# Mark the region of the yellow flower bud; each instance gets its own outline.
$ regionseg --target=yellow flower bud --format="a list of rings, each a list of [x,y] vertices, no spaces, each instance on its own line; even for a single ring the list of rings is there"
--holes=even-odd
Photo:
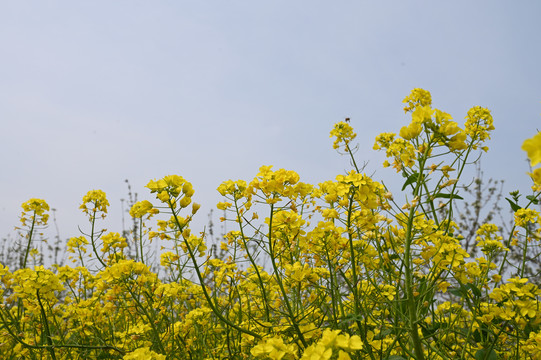
[[[187,228],[183,230],[182,235],[185,238],[189,238],[191,233],[191,230],[188,228]]]
[[[191,198],[187,196],[184,197],[180,200],[179,205],[183,208],[187,207],[191,202]]]

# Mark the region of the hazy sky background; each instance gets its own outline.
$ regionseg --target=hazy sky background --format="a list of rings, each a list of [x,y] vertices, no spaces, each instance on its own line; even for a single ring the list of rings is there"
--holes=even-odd
[[[194,200],[203,204],[194,230],[200,230],[207,220],[207,213],[221,199],[215,188],[225,179],[252,179],[262,164],[298,171],[303,181],[316,183],[333,178],[348,168],[348,160],[334,152],[329,134],[333,124],[348,116],[359,137],[358,162],[369,161],[366,171],[387,182],[402,181],[392,170],[382,168],[383,155],[372,150],[375,136],[382,132],[396,132],[409,122],[401,102],[415,86],[432,91],[433,105],[451,114],[461,125],[468,109],[478,104],[492,110],[496,128],[482,163],[486,176],[506,180],[505,192],[529,189],[528,165],[520,144],[541,128],[541,1],[527,1],[214,1],[7,1],[0,3],[0,149],[3,163],[0,175],[0,237],[12,232],[20,214],[20,204],[32,197],[44,198],[56,211],[61,237],[79,236],[77,226],[89,228],[78,208],[83,195],[90,189],[104,189],[111,203],[108,230],[121,231],[121,198],[127,198],[126,178],[142,199],[153,199],[144,187],[149,180],[176,173],[192,182],[196,190]]]

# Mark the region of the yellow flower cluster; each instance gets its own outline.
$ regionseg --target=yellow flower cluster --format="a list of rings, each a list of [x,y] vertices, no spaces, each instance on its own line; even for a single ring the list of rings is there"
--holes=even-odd
[[[419,88],[414,88],[411,92],[403,101],[406,105],[404,109],[405,113],[413,110],[420,106],[422,107],[426,106],[430,106],[432,102],[432,98],[430,92],[426,90]]]
[[[230,195],[237,200],[241,198],[246,195],[245,192],[247,188],[247,184],[245,180],[241,180],[235,181],[229,180],[222,183],[216,190],[223,196]]]
[[[351,360],[349,353],[363,349],[363,343],[361,339],[358,335],[340,334],[340,330],[334,330],[326,329],[323,333],[322,338],[316,343],[308,347],[303,354],[300,360],[330,360],[336,350],[338,350],[338,359],[343,360]]]
[[[83,197],[83,201],[79,208],[88,216],[91,222],[96,221],[96,218],[99,212],[102,219],[106,217],[107,211],[107,207],[110,205],[106,197],[106,193],[101,190],[91,190]]]
[[[272,170],[272,166],[262,166],[259,170],[257,177],[252,180],[249,185],[247,191],[252,194],[256,194],[260,190],[267,203],[271,204],[279,202],[282,197],[290,197],[294,198],[298,196],[303,197],[307,196],[311,190],[311,186],[303,183],[299,183],[299,175],[294,171],[282,169],[275,171]]]
[[[376,139],[376,142],[373,150],[386,149],[386,156],[393,159],[392,167],[398,172],[402,171],[404,167],[412,168],[415,164],[417,159],[417,153],[415,147],[405,139],[401,138],[394,138],[394,136],[387,146],[383,145],[389,140],[388,134],[384,134],[382,139],[379,135]],[[386,160],[383,165],[388,168],[391,164]]]
[[[480,144],[490,138],[490,131],[494,130],[493,121],[492,115],[488,109],[479,106],[475,106],[469,110],[466,119],[465,129],[467,134],[473,140],[474,150],[479,142]],[[481,148],[486,152],[489,149],[486,147]]]
[[[183,177],[176,175],[170,175],[158,180],[151,180],[146,186],[152,193],[156,193],[156,198],[174,208],[176,208],[177,204],[182,208],[186,208],[191,202],[191,198],[195,192],[191,183],[187,182]]]
[[[129,213],[133,218],[143,218],[146,214],[150,218],[151,216],[159,213],[159,209],[155,208],[150,201],[146,200],[145,200],[134,203]]]
[[[147,347],[143,347],[137,349],[132,352],[129,353],[123,357],[123,360],[166,360],[167,356],[159,354],[151,350]]]
[[[67,251],[71,253],[74,253],[79,250],[83,252],[87,252],[86,251],[85,245],[88,245],[88,241],[84,236],[80,236],[78,237],[73,237],[68,240],[67,245]]]
[[[477,243],[477,246],[482,248],[483,253],[487,255],[502,251],[509,251],[509,249],[504,246],[502,242],[503,241],[503,237],[499,235],[499,230],[496,225],[487,223],[482,225],[477,231],[477,235],[476,239]]]
[[[266,339],[255,346],[250,350],[251,354],[257,358],[264,359],[281,360],[296,359],[295,353],[296,351],[296,346],[292,344],[285,344],[282,338],[273,337],[273,338]]]
[[[377,137],[373,149],[378,150],[386,150],[386,157],[393,159],[392,163],[387,160],[383,163],[385,167],[392,166],[399,172],[414,166],[422,154],[430,155],[434,149],[442,148],[442,154],[449,151],[458,154],[476,148],[490,138],[490,131],[494,130],[493,120],[489,110],[476,106],[469,110],[466,118],[465,129],[461,129],[456,122],[452,121],[451,115],[440,110],[432,108],[432,98],[428,91],[421,89],[414,89],[409,96],[402,101],[408,105],[403,109],[411,114],[411,120],[410,124],[401,128],[398,138],[394,133],[383,133]],[[487,147],[483,145],[482,149],[486,151]]]
[[[111,232],[101,237],[103,245],[103,248],[100,250],[104,253],[110,252],[111,250],[120,249],[120,250],[125,248],[128,246],[126,238],[122,237],[119,233],[113,232]]]
[[[45,212],[50,210],[49,205],[43,200],[34,198],[27,201],[22,204],[23,212],[20,219],[23,226],[32,226],[32,222],[35,225],[46,225],[48,221],[49,215]]]
[[[335,146],[350,155],[354,169],[316,186],[301,182],[298,172],[262,166],[252,180],[226,180],[216,190],[225,199],[218,203],[229,231],[216,240],[214,235],[192,231],[191,222],[200,205],[191,202],[195,192],[190,182],[175,174],[148,182],[147,188],[158,198],[158,205],[146,200],[135,203],[130,210],[138,231],[122,233],[97,230],[97,216],[105,216],[109,203],[103,191],[94,190],[85,195],[81,208],[88,216],[91,229],[67,240],[67,248],[75,266],[29,267],[24,260],[13,270],[0,263],[1,296],[0,301],[0,352],[5,359],[196,359],[346,360],[357,359],[536,359],[541,355],[541,290],[535,280],[528,280],[528,244],[541,234],[540,214],[529,206],[515,208],[515,228],[506,240],[496,224],[481,224],[474,237],[481,256],[471,256],[476,250],[464,245],[463,229],[455,221],[455,201],[460,201],[461,175],[468,164],[471,151],[489,139],[493,126],[489,110],[477,107],[469,111],[463,131],[449,114],[432,107],[432,97],[427,90],[416,89],[403,101],[412,120],[397,133],[384,133],[377,137],[373,148],[387,151],[388,163],[403,175],[404,205],[387,188],[356,168],[351,144],[356,135],[348,122],[338,123],[331,131]],[[22,205],[27,244],[24,259],[31,254],[33,225],[46,225],[49,207],[43,200],[32,199]],[[533,167],[541,162],[538,134],[524,143]],[[153,239],[168,240],[155,255],[147,243]],[[527,197],[531,204],[539,203],[541,188]]]
[[[534,209],[522,208],[516,211],[514,215],[515,223],[517,226],[524,227],[531,225],[537,224],[541,225],[541,217],[538,211]]]
[[[83,197],[83,201],[80,207],[84,213],[90,216],[92,211],[93,213],[100,212],[107,213],[107,207],[110,205],[106,197],[106,193],[101,190],[91,190]],[[89,209],[88,205],[91,205]]]
[[[338,149],[341,143],[343,143],[347,151],[348,145],[349,147],[350,142],[354,140],[356,136],[356,133],[354,133],[353,129],[349,123],[345,122],[340,122],[336,123],[330,133],[330,137],[334,137],[336,138],[333,144],[333,149]]]

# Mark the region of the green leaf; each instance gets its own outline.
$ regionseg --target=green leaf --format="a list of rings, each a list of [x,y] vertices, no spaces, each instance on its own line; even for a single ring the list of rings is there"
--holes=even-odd
[[[384,360],[407,360],[407,359],[401,356],[397,355],[392,355],[390,356],[385,358]]]
[[[436,193],[438,194],[434,195],[434,198],[444,198],[449,199],[453,198],[454,199],[458,199],[463,200],[463,198],[457,194],[440,193]]]
[[[537,205],[539,203],[539,199],[536,198],[536,196],[530,195],[529,195],[525,197],[533,203],[533,204]]]
[[[431,336],[437,332],[441,327],[441,324],[439,323],[434,323],[430,326],[424,326],[420,324],[422,332],[424,336]]]
[[[363,319],[361,315],[360,314],[358,315],[352,314],[348,314],[342,318],[340,322],[360,321]]]
[[[498,358],[498,356],[496,352],[492,349],[481,349],[476,352],[475,357],[476,360],[497,360]]]
[[[462,288],[450,288],[449,287],[448,292],[455,296],[459,297],[463,297],[464,293]]]
[[[473,333],[473,337],[476,342],[480,342],[482,339],[480,331],[477,328]]]
[[[391,329],[387,329],[383,331],[374,336],[373,340],[381,340],[385,338],[387,336],[393,333],[393,330]]]
[[[481,297],[482,293],[481,293],[480,289],[473,284],[469,284],[465,286],[469,287],[474,295],[474,296],[478,298]]]
[[[409,176],[404,184],[402,188],[402,191],[404,191],[408,185],[412,184],[413,183],[417,182],[417,181],[419,174],[420,173],[415,172]]]
[[[515,212],[517,211],[522,208],[514,202],[508,198],[505,198],[509,203],[514,213]]]

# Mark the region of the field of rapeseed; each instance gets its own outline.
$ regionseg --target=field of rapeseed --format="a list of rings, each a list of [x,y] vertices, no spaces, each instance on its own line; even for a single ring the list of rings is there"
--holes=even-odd
[[[13,271],[0,264],[2,291],[0,310],[0,353],[2,359],[308,359],[312,360],[383,359],[541,359],[541,316],[539,287],[524,277],[529,251],[538,246],[541,234],[541,216],[533,207],[538,204],[541,193],[541,168],[532,170],[533,194],[520,201],[517,193],[509,200],[514,212],[514,224],[509,238],[502,238],[497,224],[483,223],[476,231],[476,245],[482,255],[475,258],[463,246],[461,230],[456,221],[456,203],[462,200],[460,178],[465,168],[475,162],[473,154],[488,150],[486,143],[494,126],[489,110],[477,106],[469,110],[463,127],[453,121],[450,115],[433,107],[430,92],[415,88],[405,100],[405,111],[411,114],[411,123],[394,133],[383,133],[375,139],[374,149],[386,152],[385,167],[393,167],[402,178],[405,203],[398,203],[386,187],[360,171],[354,157],[354,130],[347,121],[337,123],[331,131],[335,149],[351,158],[352,171],[317,185],[302,183],[297,172],[263,166],[252,181],[225,181],[217,188],[224,200],[216,205],[227,215],[221,220],[235,224],[214,252],[207,248],[207,235],[191,232],[190,223],[200,206],[192,201],[193,185],[178,174],[150,181],[146,187],[157,197],[154,203],[145,200],[134,204],[129,214],[139,223],[135,255],[127,254],[128,240],[117,233],[98,230],[109,205],[104,191],[88,191],[80,207],[90,220],[83,235],[69,239],[66,246],[72,263],[68,266],[27,266],[35,251],[33,245],[40,228],[47,225],[49,205],[39,198],[24,202],[21,220],[25,235],[20,269]],[[541,162],[541,132],[522,144],[533,166]],[[145,245],[158,240],[166,244],[158,265],[150,262]],[[518,262],[507,255],[513,247],[524,256]]]

